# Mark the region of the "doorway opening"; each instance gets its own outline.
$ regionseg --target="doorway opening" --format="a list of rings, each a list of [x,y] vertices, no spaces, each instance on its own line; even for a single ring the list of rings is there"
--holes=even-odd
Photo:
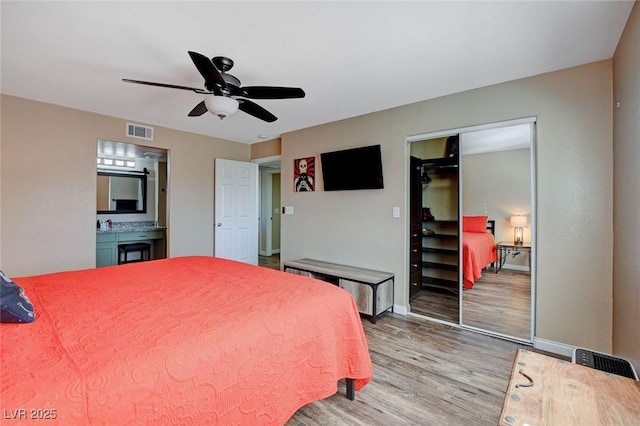
[[[281,200],[281,167],[280,156],[275,156],[254,160],[259,166],[259,232],[258,265],[274,269],[280,270]]]

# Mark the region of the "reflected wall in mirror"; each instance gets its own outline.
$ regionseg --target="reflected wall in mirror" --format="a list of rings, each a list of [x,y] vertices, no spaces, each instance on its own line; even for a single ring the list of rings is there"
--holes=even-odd
[[[531,259],[532,253],[532,214],[534,205],[532,172],[533,122],[504,127],[461,133],[460,143],[461,195],[461,214],[463,222],[462,242],[464,285],[461,300],[461,324],[495,334],[530,342],[532,338],[532,310],[533,302]],[[478,240],[483,229],[466,229],[465,216],[487,216],[496,223],[490,245],[485,245]],[[518,215],[525,217],[528,225],[524,228],[524,245],[514,244],[514,229],[510,223],[510,217]],[[487,260],[483,253],[494,249],[495,263]],[[465,252],[469,256],[484,260],[476,264],[465,259]]]
[[[146,174],[141,175],[137,174],[124,174],[99,171],[97,173],[97,214],[103,214],[146,213],[147,208],[146,204],[147,182]]]

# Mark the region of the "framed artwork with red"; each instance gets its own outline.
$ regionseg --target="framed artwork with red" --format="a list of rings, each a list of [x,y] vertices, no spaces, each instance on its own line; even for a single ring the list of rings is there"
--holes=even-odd
[[[294,192],[311,192],[315,190],[315,157],[307,157],[294,160]]]

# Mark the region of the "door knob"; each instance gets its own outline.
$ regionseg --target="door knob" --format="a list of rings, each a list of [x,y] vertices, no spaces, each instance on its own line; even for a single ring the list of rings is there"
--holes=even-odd
[[[217,227],[221,227],[222,225],[222,223],[217,223]]]

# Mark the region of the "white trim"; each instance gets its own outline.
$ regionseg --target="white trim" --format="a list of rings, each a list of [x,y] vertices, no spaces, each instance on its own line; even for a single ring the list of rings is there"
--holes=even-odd
[[[577,347],[569,345],[538,338],[534,338],[534,347],[537,349],[569,357],[573,356],[574,351]]]
[[[400,305],[394,304],[393,307],[393,312],[397,314],[403,315],[405,316],[409,314],[409,311],[407,306],[405,305]]]
[[[480,333],[489,336],[494,337],[527,345],[533,345],[532,340],[528,339],[519,338],[511,335],[504,334],[499,332],[491,331],[477,327],[461,324],[460,328]]]
[[[260,164],[265,163],[281,160],[282,155],[274,155],[276,156],[265,157],[254,159],[251,160],[251,162]]]
[[[461,133],[456,130],[448,130],[446,131],[441,131],[432,133],[422,134],[407,136],[406,141],[409,143],[417,142],[425,140],[434,139],[451,136]]]
[[[269,188],[269,197],[266,196],[265,189],[263,185],[263,179],[267,174],[280,173],[280,169],[274,169],[274,171],[268,170],[260,170],[259,177],[260,196],[259,203],[259,241],[258,254],[264,256],[270,256],[274,253],[279,252],[279,249],[276,251],[272,249],[272,228],[265,225],[265,232],[264,239],[266,240],[264,245],[267,249],[263,249],[262,239],[263,237],[263,229],[262,218],[265,217],[265,213],[267,212],[271,215],[272,204],[270,195],[272,191],[272,175],[266,182],[266,184]],[[280,155],[252,159],[251,162],[258,164],[268,163],[281,160],[282,156]],[[265,200],[266,206],[263,206],[263,200]]]
[[[441,131],[422,134],[412,135],[406,137],[407,142],[415,142],[427,139],[433,139],[463,133],[467,133],[482,130],[505,127],[508,127],[521,124],[534,123],[537,121],[537,117],[527,117],[525,118],[517,119],[472,126],[458,128]]]
[[[506,263],[500,268],[501,270],[504,269],[513,270],[525,272],[530,272],[530,268],[528,266],[520,265],[515,265]]]
[[[416,313],[412,312],[408,312],[407,315],[433,322],[444,325],[459,329],[461,328],[459,324],[453,323],[448,321],[442,320],[436,318],[430,317]]]
[[[536,312],[537,290],[537,188],[536,184],[537,168],[537,120],[534,120],[531,125],[530,168],[531,202],[531,250],[529,254],[530,277],[531,291],[530,311],[531,315],[530,332],[531,339],[535,342],[536,337]]]
[[[280,168],[265,168],[259,170],[260,191],[259,208],[259,247],[258,254],[264,256],[270,256],[274,253],[279,253],[281,249],[273,250],[273,223],[270,219],[269,223],[263,223],[262,218],[271,218],[273,214],[272,196],[273,188],[272,182],[273,178],[273,174],[282,173]],[[281,155],[267,157],[251,160],[251,162],[257,164],[268,163],[281,160]],[[264,246],[262,242],[263,237],[265,241]]]

